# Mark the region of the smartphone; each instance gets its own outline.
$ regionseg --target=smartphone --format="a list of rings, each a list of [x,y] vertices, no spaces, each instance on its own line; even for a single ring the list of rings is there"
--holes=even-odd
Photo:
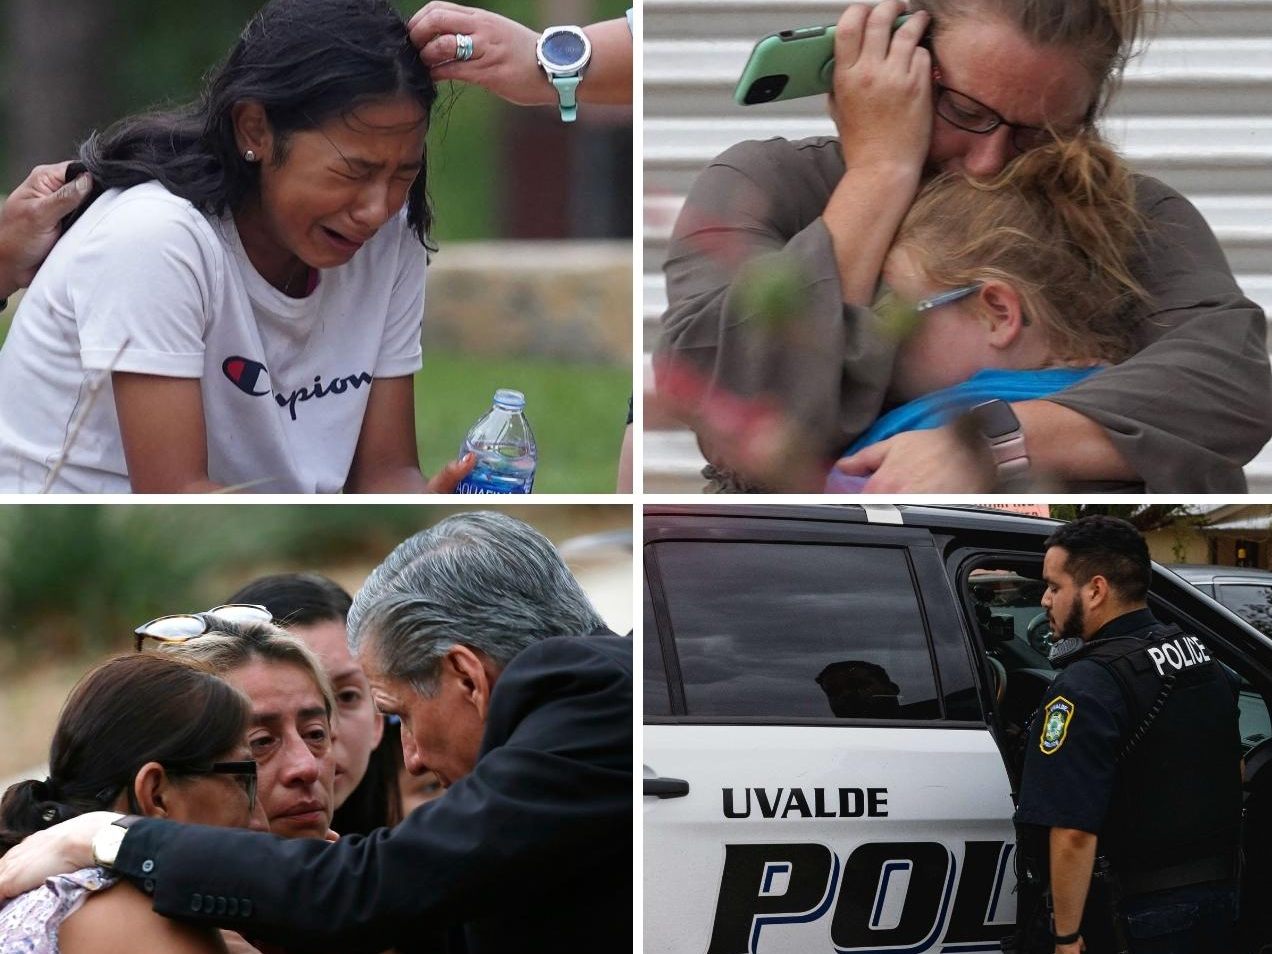
[[[835,25],[781,31],[762,38],[755,46],[741,75],[733,95],[739,106],[786,100],[828,93],[832,87],[834,41]],[[892,27],[894,31],[909,19],[910,13],[897,18]]]

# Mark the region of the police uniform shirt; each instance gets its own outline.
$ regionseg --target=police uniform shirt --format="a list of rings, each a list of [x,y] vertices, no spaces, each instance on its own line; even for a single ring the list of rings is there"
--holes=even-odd
[[[1134,728],[1121,690],[1114,677],[1099,663],[1079,658],[1059,672],[1044,697],[1045,703],[1033,717],[1027,735],[1025,761],[1016,820],[1024,824],[1075,829],[1098,835],[1104,822],[1114,788],[1119,753],[1129,732]],[[1114,637],[1147,635],[1158,623],[1147,608],[1123,615],[1105,625],[1092,637],[1092,641]]]

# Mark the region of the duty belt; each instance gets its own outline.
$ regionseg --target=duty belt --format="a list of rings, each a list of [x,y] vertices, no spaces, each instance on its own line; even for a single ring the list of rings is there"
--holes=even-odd
[[[1118,887],[1123,898],[1210,882],[1236,881],[1237,875],[1237,864],[1234,855],[1222,855],[1188,862],[1163,868],[1136,872],[1116,873]]]

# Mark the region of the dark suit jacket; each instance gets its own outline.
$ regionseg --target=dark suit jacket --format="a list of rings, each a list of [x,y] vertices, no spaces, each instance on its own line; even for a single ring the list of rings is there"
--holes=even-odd
[[[519,654],[498,677],[492,696],[479,760],[474,771],[436,800],[418,808],[396,828],[342,838],[337,844],[147,819],[134,823],[121,845],[115,869],[153,895],[154,909],[161,914],[226,927],[295,948],[347,952],[379,951],[448,922],[463,921],[470,954],[631,950],[632,940],[633,747],[632,648],[626,637],[547,637]]]

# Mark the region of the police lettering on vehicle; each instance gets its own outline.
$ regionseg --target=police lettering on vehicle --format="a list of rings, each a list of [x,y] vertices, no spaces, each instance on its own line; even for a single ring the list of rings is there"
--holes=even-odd
[[[743,788],[739,793],[734,788],[723,788],[723,813],[726,818],[740,819],[750,817],[754,814],[766,819],[799,817],[806,818],[839,818],[888,817],[888,788],[788,789]]]
[[[1202,663],[1209,662],[1211,658],[1203,643],[1194,636],[1182,635],[1172,640],[1163,642],[1157,646],[1152,646],[1145,650],[1154,663],[1159,676],[1164,675],[1164,666],[1168,666],[1177,671]]]
[[[1011,929],[1015,917],[1013,893],[1003,890],[1014,845],[1003,841],[964,841],[962,864],[947,844],[928,842],[869,842],[855,846],[842,861],[828,846],[812,843],[727,844],[708,954],[753,954],[760,950],[760,934],[765,926],[815,921],[830,913],[828,952],[904,951],[913,954],[933,950],[966,952],[999,950],[999,942]]]

